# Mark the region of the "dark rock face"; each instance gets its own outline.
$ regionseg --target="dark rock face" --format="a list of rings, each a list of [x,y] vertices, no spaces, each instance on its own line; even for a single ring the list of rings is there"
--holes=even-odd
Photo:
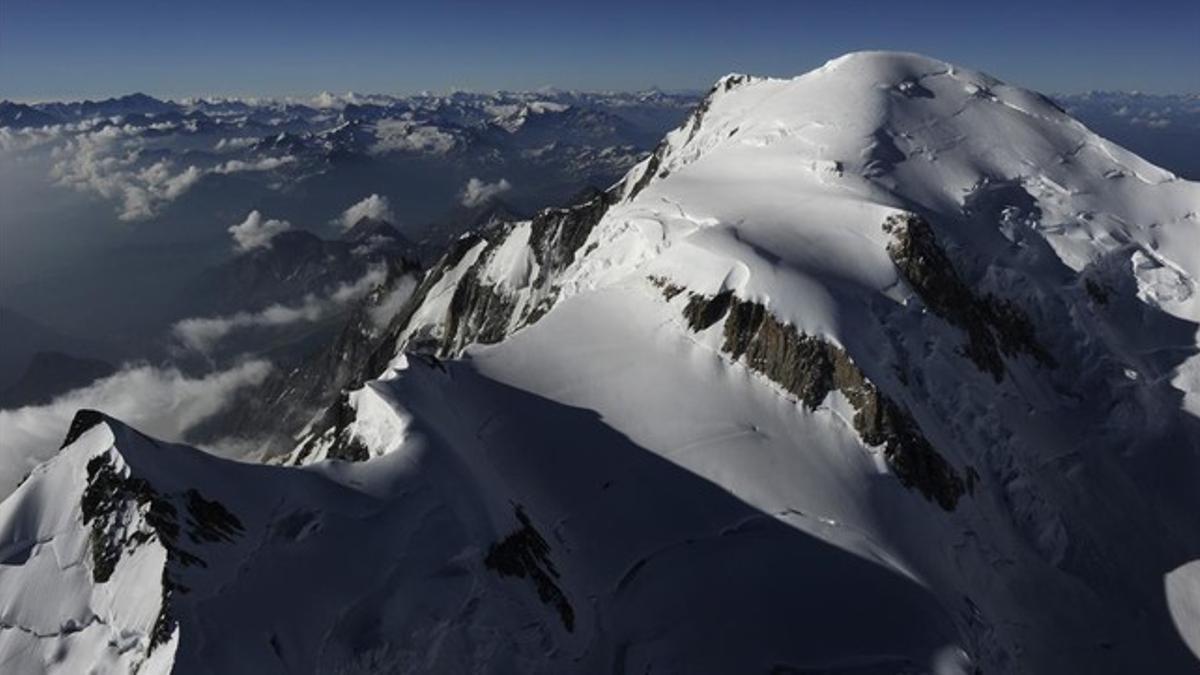
[[[327,453],[330,458],[348,461],[366,461],[369,457],[369,450],[346,430],[355,415],[348,401],[347,392],[359,388],[383,371],[396,353],[398,340],[434,286],[483,239],[478,235],[468,235],[453,243],[445,254],[424,276],[411,296],[379,334],[370,325],[369,311],[373,298],[369,298],[345,327],[337,340],[293,371],[273,375],[260,389],[267,394],[270,405],[257,407],[239,421],[239,428],[253,429],[258,425],[268,425],[276,441],[268,448],[272,452],[285,452],[292,449],[292,435],[319,414],[320,418],[313,426],[314,431],[304,439],[296,458],[300,463],[311,454],[320,440],[332,436],[334,442]],[[430,349],[435,352],[441,345],[431,345]],[[412,345],[418,349],[426,349],[421,345]]]
[[[478,274],[478,267],[473,267],[456,286],[447,317],[445,336],[440,351],[444,354],[452,353],[470,342],[489,344],[498,342],[504,338],[516,305],[512,298],[493,286],[483,283]]]
[[[646,167],[638,179],[630,188],[628,194],[628,199],[632,199],[638,195],[660,171],[661,165],[669,146],[668,146],[665,140],[657,146],[649,159]],[[666,177],[667,173],[663,170],[660,177]]]
[[[442,356],[452,356],[471,343],[493,344],[505,338],[512,329],[532,324],[539,320],[553,303],[558,291],[552,280],[574,262],[591,232],[616,199],[615,193],[593,191],[574,207],[545,209],[532,219],[528,244],[538,264],[538,275],[531,283],[533,296],[539,300],[518,317],[516,300],[503,290],[482,280],[481,271],[488,264],[497,249],[514,230],[508,224],[480,234],[473,243],[485,240],[488,246],[456,286],[446,319],[445,331],[435,351]],[[462,255],[447,258],[434,273],[438,278],[461,261]],[[401,328],[405,327],[412,313],[419,305],[419,299],[409,311]]]
[[[571,207],[562,209],[547,209],[540,212],[533,218],[530,245],[540,267],[537,283],[544,284],[576,260],[577,253],[591,232],[618,197],[614,191],[594,193],[585,200]]]
[[[708,297],[696,294],[690,294],[688,302],[683,311],[683,315],[691,329],[697,332],[706,330],[724,317],[728,311],[733,299],[733,291],[725,290],[714,296]]]
[[[1085,290],[1094,302],[1100,305],[1107,305],[1113,293],[1112,289],[1101,282],[1091,279],[1084,279]]]
[[[75,442],[85,433],[92,428],[105,421],[105,416],[96,410],[84,409],[77,412],[72,420],[67,433],[59,449],[65,448]]]
[[[336,401],[327,408],[316,425],[323,433],[310,435],[305,438],[298,451],[295,461],[298,465],[309,457],[324,439],[331,438],[332,442],[326,453],[328,458],[351,462],[366,461],[369,457],[369,450],[349,431],[349,426],[354,420],[355,411],[349,403],[348,392],[343,391],[338,394]]]
[[[368,380],[382,371],[396,354],[397,344],[401,335],[411,322],[413,316],[426,300],[431,289],[451,270],[458,266],[471,250],[486,239],[478,234],[469,234],[455,241],[438,261],[426,274],[412,295],[396,315],[390,320],[384,336],[373,348],[364,365],[344,387],[350,389],[359,388]]]
[[[381,331],[370,326],[370,308],[379,300],[377,292],[362,304],[333,343],[291,371],[278,371],[255,390],[252,399],[237,407],[219,424],[222,435],[245,436],[268,429],[268,438],[261,441],[270,455],[293,448],[292,436],[318,414],[322,415],[300,449],[300,459],[312,453],[316,440],[335,434],[329,457],[359,462],[370,457],[367,448],[344,431],[354,416],[345,399],[345,392],[356,389],[381,373],[400,349],[443,355],[454,355],[472,343],[495,343],[513,329],[536,322],[552,305],[558,290],[551,281],[574,261],[589,234],[618,196],[613,192],[593,191],[574,207],[545,209],[532,219],[529,246],[538,263],[539,275],[532,283],[535,300],[519,317],[514,299],[501,289],[482,281],[481,271],[497,248],[514,231],[511,223],[500,223],[493,228],[459,238],[426,274],[410,297]],[[406,345],[398,344],[432,289],[483,241],[487,247],[455,287],[442,336],[434,341],[414,332]]]
[[[889,216],[882,228],[894,238],[887,248],[889,256],[907,283],[936,315],[963,330],[968,338],[963,352],[979,369],[992,375],[997,382],[1002,381],[1006,370],[1004,357],[1025,354],[1032,357],[1043,366],[1056,367],[1055,359],[1038,343],[1032,322],[1022,309],[1012,302],[990,294],[978,295],[961,279],[926,220],[911,214]]]
[[[668,302],[681,293],[686,289],[682,286],[672,283],[667,277],[661,276],[649,276],[647,278],[653,286],[659,289],[664,297]]]
[[[207,500],[197,490],[189,489],[185,494],[188,514],[189,538],[193,543],[231,541],[245,530],[238,518],[217,501]]]
[[[92,525],[90,536],[93,580],[97,583],[108,582],[128,542],[120,530],[120,516],[128,499],[138,504],[153,502],[156,495],[144,481],[130,481],[119,475],[109,458],[104,454],[91,459],[87,466],[87,486],[81,498],[81,510],[84,523]],[[158,508],[159,515],[164,516],[160,522],[176,534],[178,529],[174,522],[173,507],[167,504]],[[135,544],[144,539],[135,532]]]
[[[557,611],[567,631],[573,633],[574,621],[574,611],[566,595],[554,581],[560,576],[550,557],[550,548],[521,506],[515,506],[515,515],[520,524],[519,528],[499,542],[491,546],[485,559],[485,565],[503,576],[529,579],[537,590],[540,600]]]
[[[166,551],[168,564],[163,571],[161,608],[151,633],[150,650],[167,641],[176,627],[170,612],[171,598],[176,593],[188,593],[188,588],[180,583],[172,573],[172,565],[207,567],[203,558],[180,547],[179,536],[184,532],[193,544],[234,541],[245,530],[239,519],[218,502],[206,499],[194,489],[179,495],[164,494],[156,490],[145,479],[122,475],[109,453],[94,456],[87,464],[87,483],[81,498],[80,506],[84,524],[91,526],[89,537],[94,582],[100,584],[109,581],[124,553],[132,551],[152,539],[157,539]],[[138,512],[142,512],[148,529],[131,529]],[[90,428],[84,419],[79,428]]]
[[[361,462],[369,459],[369,450],[361,441],[351,435],[339,434],[338,439],[330,449],[327,455],[328,458],[333,459],[352,462]]]
[[[916,422],[906,410],[880,392],[842,349],[819,338],[800,333],[794,326],[780,322],[761,304],[740,300],[729,290],[713,296],[691,295],[682,313],[691,329],[698,332],[708,329],[724,319],[722,351],[775,382],[811,410],[820,405],[831,392],[840,391],[855,409],[853,425],[865,444],[883,447],[884,456],[890,468],[906,488],[915,489],[947,511],[953,510],[966,490],[964,482],[953,466],[942,457],[922,434]]]

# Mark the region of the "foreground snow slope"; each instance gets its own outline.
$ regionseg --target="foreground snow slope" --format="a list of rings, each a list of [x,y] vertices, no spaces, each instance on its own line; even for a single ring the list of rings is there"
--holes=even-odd
[[[302,470],[234,464],[179,446],[159,444],[110,419],[83,413],[75,422],[82,433],[53,460],[39,468],[0,508],[5,563],[0,642],[6,672],[231,672],[520,672],[607,671],[622,664],[673,664],[686,670],[805,664],[872,664],[889,670],[954,656],[952,623],[926,589],[856,536],[846,537],[847,550],[758,511],[722,489],[644,451],[587,411],[514,389],[456,365],[451,371],[417,362],[409,374],[408,404],[429,423],[404,427],[402,448],[368,465],[331,464]],[[780,515],[820,531],[834,527],[797,513]],[[492,407],[505,400],[502,418]],[[474,434],[493,420],[485,437]]]
[[[953,66],[914,55],[862,52],[792,80],[723,77],[692,117],[620,183],[577,204],[461,239],[429,273],[339,402],[304,428],[285,468],[235,465],[147,441],[109,419],[95,425],[4,502],[3,616],[6,659],[34,668],[104,653],[118,671],[140,660],[189,673],[218,663],[217,670],[621,672],[1193,672],[1199,664],[1195,560],[1200,559],[1200,362],[1197,355],[1200,185],[1180,180],[1096,136],[1040,96]],[[108,579],[97,578],[95,554],[115,539],[87,518],[88,463],[104,455],[179,503],[190,487],[238,518],[238,533],[195,548],[163,541],[150,496],[119,512],[159,534],[130,544]],[[64,599],[40,606],[18,595],[31,584],[58,584]],[[139,592],[136,608],[104,602],[115,581]],[[61,539],[75,555],[47,556],[45,542]],[[189,566],[172,546],[206,561]]]

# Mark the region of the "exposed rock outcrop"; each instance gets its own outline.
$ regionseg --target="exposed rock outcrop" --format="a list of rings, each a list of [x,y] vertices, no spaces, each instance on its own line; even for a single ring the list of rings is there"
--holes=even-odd
[[[88,526],[92,576],[95,583],[102,584],[110,580],[123,556],[152,541],[157,541],[166,551],[167,563],[162,572],[162,595],[160,609],[150,636],[150,650],[167,641],[175,630],[175,621],[171,615],[171,600],[175,593],[187,593],[189,589],[179,581],[172,568],[176,565],[183,567],[207,567],[207,563],[198,555],[181,547],[180,535],[184,533],[193,545],[233,541],[245,531],[241,521],[218,501],[207,499],[193,488],[181,494],[168,494],[155,489],[147,480],[131,475],[128,467],[121,467],[110,451],[93,457],[87,464],[87,482],[79,503],[83,523]],[[86,411],[77,416],[72,428],[86,429],[95,426],[95,412]]]
[[[472,236],[470,242],[472,247],[484,240],[487,246],[457,283],[446,315],[440,340],[433,350],[441,356],[453,356],[472,343],[490,344],[501,340],[514,330],[537,322],[556,301],[559,290],[555,283],[561,273],[575,261],[593,229],[616,199],[616,193],[595,191],[573,207],[546,209],[538,213],[529,224],[527,245],[537,267],[536,276],[522,289],[505,288],[487,281],[484,271],[491,265],[498,250],[518,229],[509,224]],[[467,251],[461,242],[434,269],[410,302],[393,322],[395,340],[384,340],[383,351],[372,360],[381,367],[395,355],[395,348],[409,346],[396,343],[406,331],[413,335],[412,317],[424,301],[429,288],[461,262]],[[527,296],[525,302],[518,302],[517,291]],[[429,345],[410,345],[420,350],[427,350]]]
[[[540,600],[557,611],[567,632],[573,632],[575,619],[574,611],[567,597],[554,580],[560,576],[550,557],[550,546],[534,526],[531,520],[519,504],[515,509],[515,515],[520,524],[519,528],[499,542],[491,546],[484,561],[486,566],[503,576],[529,579],[537,590]]]
[[[926,220],[913,214],[899,214],[888,217],[882,228],[894,238],[887,248],[889,256],[904,279],[933,313],[964,331],[968,337],[963,352],[979,369],[992,375],[997,382],[1002,381],[1006,370],[1004,358],[1024,353],[1046,367],[1056,367],[1056,362],[1038,341],[1031,320],[1015,302],[989,294],[977,294],[963,281]]]
[[[905,487],[919,491],[924,497],[948,511],[953,510],[966,490],[964,481],[952,465],[940,455],[924,436],[910,413],[879,391],[843,349],[820,338],[803,334],[792,325],[782,322],[761,304],[738,299],[732,291],[727,290],[712,296],[691,294],[682,312],[691,330],[705,331],[724,319],[721,351],[770,379],[811,410],[820,405],[832,391],[840,391],[854,408],[853,426],[866,445],[881,446],[888,465]]]
[[[572,207],[546,209],[538,213],[531,222],[532,230],[529,243],[540,267],[536,285],[543,286],[548,283],[574,261],[591,232],[618,197],[614,190],[604,192],[596,191],[582,201]]]

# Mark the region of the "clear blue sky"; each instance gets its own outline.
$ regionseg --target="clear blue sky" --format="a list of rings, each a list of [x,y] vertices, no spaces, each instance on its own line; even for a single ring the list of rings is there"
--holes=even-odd
[[[428,89],[526,89],[549,85],[576,89],[701,88],[728,71],[785,76],[801,73],[849,50],[896,49],[916,51],[986,71],[1008,81],[1041,90],[1137,89],[1154,92],[1200,92],[1200,0],[1080,0],[906,1],[825,0],[821,2],[761,0],[730,2],[632,0],[536,2],[530,0],[393,2],[286,2],[282,0],[131,0],[3,0],[0,4],[0,98],[29,99],[100,97],[136,91],[171,97],[198,94],[308,94],[324,90],[404,93]]]

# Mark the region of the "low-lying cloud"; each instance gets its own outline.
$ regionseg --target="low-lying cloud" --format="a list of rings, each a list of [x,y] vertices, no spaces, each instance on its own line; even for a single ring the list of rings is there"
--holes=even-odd
[[[228,228],[228,232],[232,235],[235,243],[235,251],[244,252],[259,248],[269,248],[274,237],[282,232],[291,229],[291,223],[285,220],[267,219],[257,210],[252,210],[244,221]]]
[[[173,368],[164,369],[146,365],[132,365],[109,377],[63,395],[48,404],[0,411],[0,496],[7,496],[27,472],[56,452],[75,413],[82,408],[97,409],[155,437],[171,441],[181,440],[187,432],[227,406],[238,389],[263,382],[272,368],[267,361],[255,360],[199,377],[190,377]]]
[[[400,119],[389,118],[380,120],[375,124],[376,141],[369,149],[370,154],[381,155],[392,153],[416,153],[442,155],[452,151],[459,143],[458,137],[435,125]]]
[[[417,286],[417,279],[411,275],[405,275],[399,279],[393,287],[383,296],[378,304],[370,308],[369,313],[375,334],[381,333],[412,295]]]
[[[215,146],[215,151],[230,151],[244,149],[251,147],[257,143],[259,139],[255,137],[226,137],[219,140]]]
[[[51,169],[51,178],[60,184],[96,194],[119,203],[118,214],[123,221],[138,220],[152,217],[162,205],[176,199],[194,186],[203,175],[203,170],[191,165],[180,171],[170,160],[162,159],[147,166],[142,160],[147,144],[140,129],[132,126],[107,125],[95,130],[85,128],[66,138],[64,143],[53,148],[51,155],[55,162]]]
[[[291,306],[275,304],[256,312],[240,312],[226,316],[189,318],[177,322],[172,328],[172,334],[185,348],[208,355],[222,340],[235,331],[256,328],[281,327],[302,322],[315,323],[333,314],[348,304],[364,297],[373,289],[386,281],[387,273],[383,267],[372,267],[361,278],[353,282],[340,285],[324,298],[309,294],[299,305]]]
[[[296,158],[290,155],[278,157],[265,157],[253,161],[229,160],[211,169],[211,173],[221,174],[225,175],[242,172],[252,172],[271,171],[295,162]]]
[[[52,161],[49,178],[60,185],[95,194],[117,204],[117,216],[124,221],[137,221],[155,217],[166,206],[196,186],[205,176],[273,171],[295,163],[298,159],[292,155],[251,157],[215,162],[181,163],[164,146],[163,134],[187,132],[189,126],[164,122],[141,127],[124,123],[118,118],[98,118],[71,124],[62,124],[33,129],[0,129],[0,152],[24,153],[44,148]],[[232,138],[219,141],[215,149],[224,152],[246,150],[254,139]]]
[[[480,205],[503,193],[508,191],[513,187],[506,179],[502,178],[493,183],[488,183],[478,178],[473,177],[466,184],[461,195],[461,203],[469,209]]]
[[[386,221],[394,224],[395,219],[387,197],[374,193],[346,209],[336,222],[345,230],[349,230],[363,218]]]

